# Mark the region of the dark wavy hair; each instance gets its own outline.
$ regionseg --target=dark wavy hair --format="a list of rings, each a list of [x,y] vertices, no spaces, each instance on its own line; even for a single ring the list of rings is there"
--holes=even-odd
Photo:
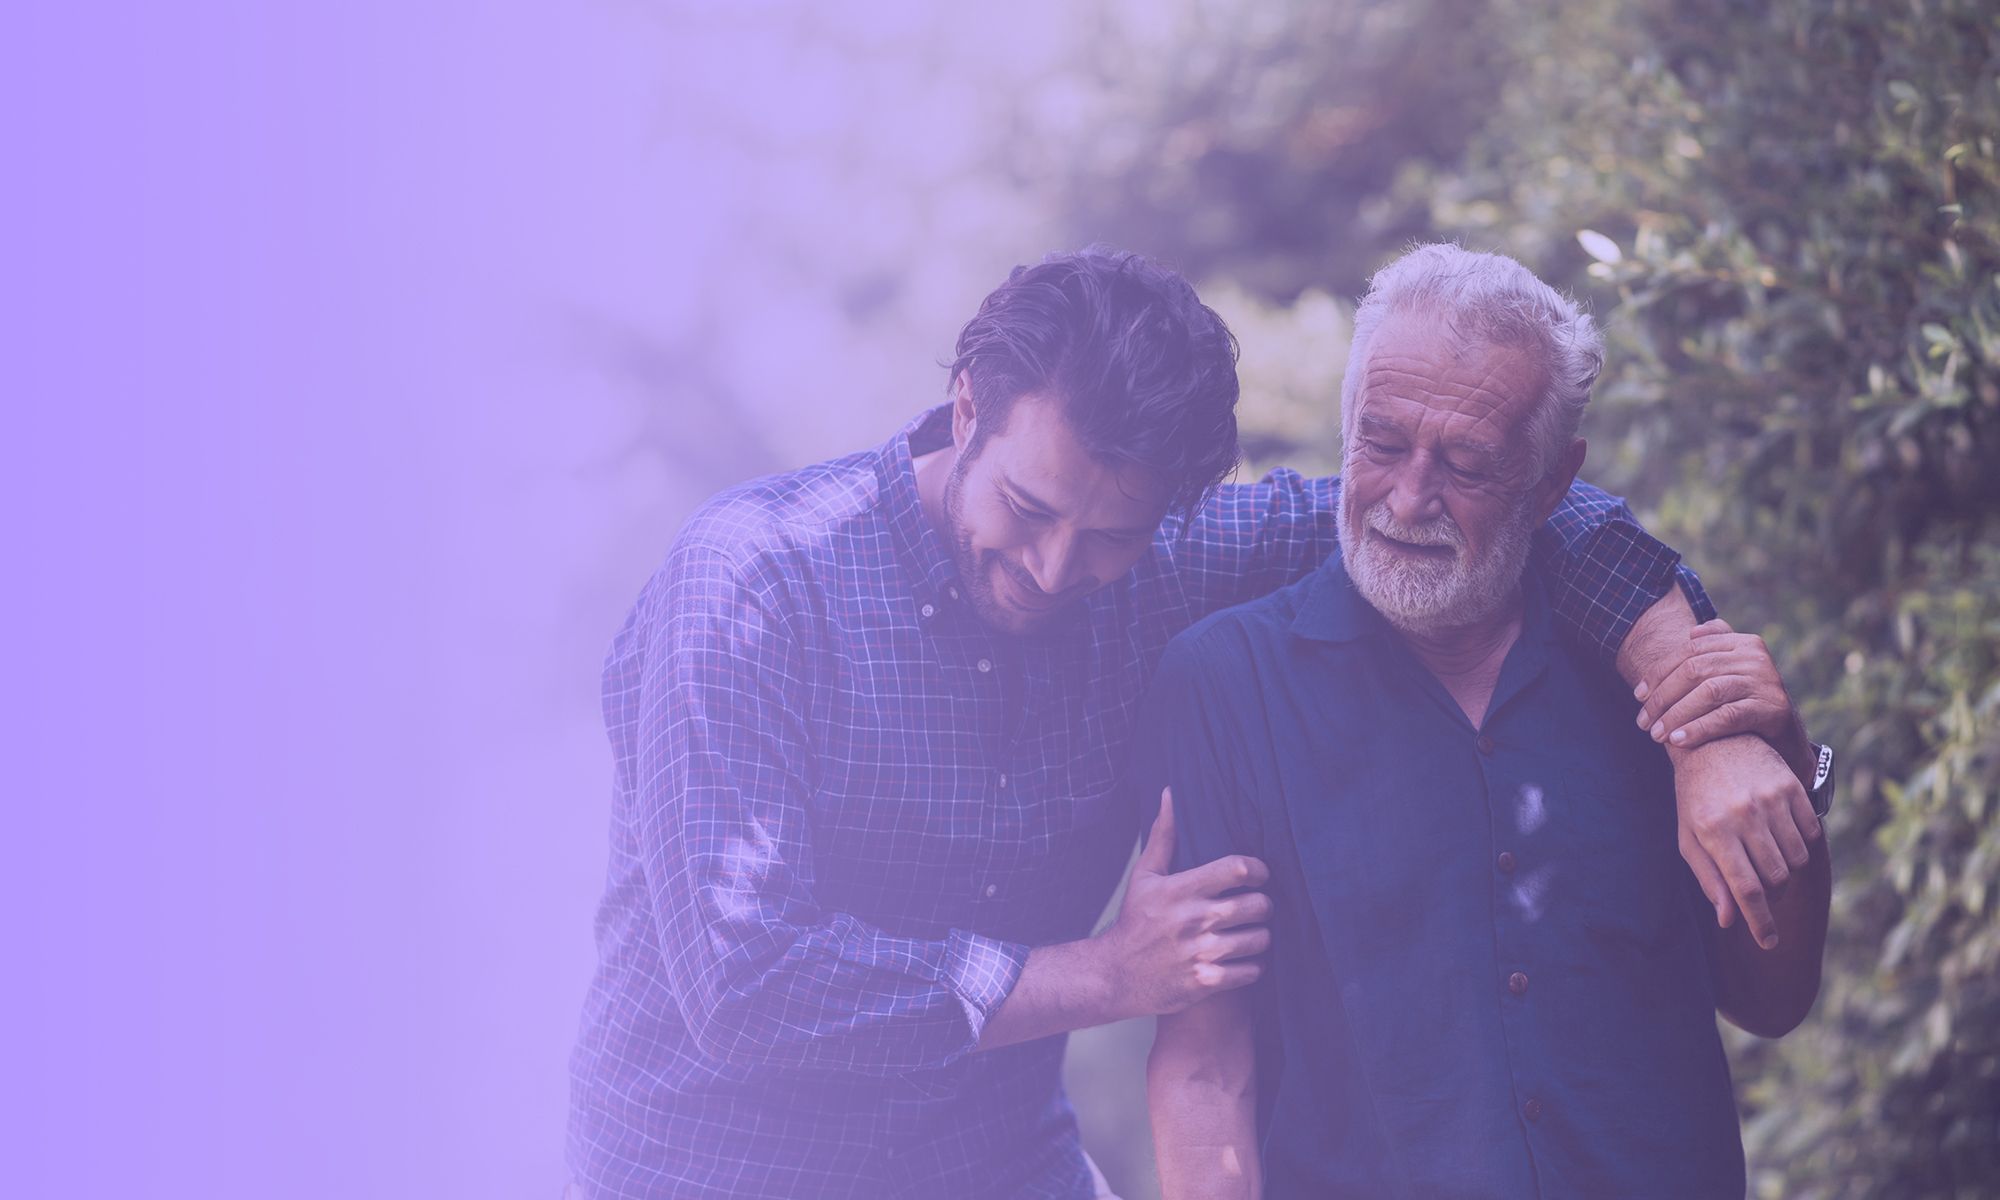
[[[1091,456],[1116,467],[1135,466],[1152,474],[1171,489],[1170,512],[1185,517],[1198,507],[1237,464],[1237,342],[1220,317],[1201,302],[1185,278],[1138,255],[1093,247],[1077,253],[1052,255],[1036,266],[1015,268],[1007,282],[987,296],[958,338],[950,378],[967,373],[979,420],[969,454],[975,457],[986,436],[1003,429],[1013,401],[1037,393],[1055,399]]]

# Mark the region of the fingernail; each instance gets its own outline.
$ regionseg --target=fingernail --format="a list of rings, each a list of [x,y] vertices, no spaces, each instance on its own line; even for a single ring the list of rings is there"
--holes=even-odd
[[[1779,938],[1776,934],[1770,936],[1761,943],[1763,949],[1768,951],[1776,948],[1779,943]]]
[[[1664,726],[1663,721],[1657,721],[1650,727],[1650,735],[1656,740],[1660,739],[1664,733]]]
[[[1687,737],[1686,730],[1676,729],[1668,740],[1677,745],[1684,743]]]
[[[1636,686],[1634,692],[1634,697],[1643,702],[1649,693],[1649,687],[1647,683],[1643,681]]]

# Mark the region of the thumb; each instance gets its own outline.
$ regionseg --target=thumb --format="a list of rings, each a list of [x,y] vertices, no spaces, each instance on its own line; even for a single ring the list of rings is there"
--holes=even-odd
[[[1159,813],[1152,825],[1134,868],[1156,874],[1168,874],[1171,868],[1175,834],[1171,789],[1163,788]]]

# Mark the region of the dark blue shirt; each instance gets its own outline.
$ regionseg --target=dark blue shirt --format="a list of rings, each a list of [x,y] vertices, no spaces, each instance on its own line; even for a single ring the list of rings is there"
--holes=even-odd
[[[1742,1197],[1744,1166],[1726,1059],[1716,1030],[1708,909],[1678,853],[1670,770],[1661,751],[1635,728],[1630,690],[1610,672],[1556,637],[1540,575],[1530,568],[1522,630],[1478,728],[1352,584],[1337,553],[1320,571],[1267,597],[1205,619],[1169,645],[1147,702],[1131,784],[1140,797],[1174,786],[1181,867],[1241,851],[1268,861],[1276,910],[1270,968],[1256,995],[1260,1118],[1269,1197]]]
[[[590,1200],[674,1197],[1087,1198],[1092,1185],[1061,1079],[1062,1037],[973,1054],[985,1022],[1012,988],[1031,946],[1086,936],[1158,802],[1123,805],[1116,787],[1147,678],[1170,638],[1202,616],[1308,575],[1333,548],[1338,482],[1279,471],[1261,483],[1226,486],[1186,525],[1169,522],[1132,572],[1085,598],[1063,626],[1033,640],[998,636],[965,605],[949,554],[920,509],[912,458],[949,443],[948,410],[936,407],[879,448],[729,489],[691,518],[614,641],[604,667],[603,709],[615,764],[609,874],[597,924],[599,959],[572,1061],[571,1174]],[[1560,581],[1555,605],[1569,634],[1608,660],[1633,622],[1676,578],[1677,556],[1641,531],[1622,501],[1580,483],[1536,538],[1536,555]],[[1698,612],[1710,614],[1692,575],[1679,571]]]

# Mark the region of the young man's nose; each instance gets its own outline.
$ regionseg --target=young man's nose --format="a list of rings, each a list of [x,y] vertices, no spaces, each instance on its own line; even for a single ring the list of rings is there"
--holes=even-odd
[[[1082,568],[1081,549],[1075,535],[1054,534],[1029,547],[1024,556],[1024,564],[1040,589],[1046,594],[1055,595],[1063,593],[1073,585]]]

